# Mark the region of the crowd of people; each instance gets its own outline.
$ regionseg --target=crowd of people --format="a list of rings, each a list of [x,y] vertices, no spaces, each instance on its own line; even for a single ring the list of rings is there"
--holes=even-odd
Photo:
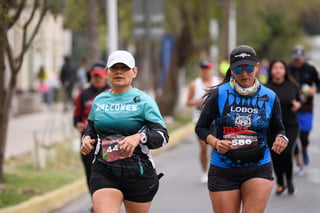
[[[214,64],[209,60],[199,61],[198,77],[189,83],[186,105],[194,108],[193,119],[199,146],[199,159],[202,172],[200,181],[207,184],[210,198],[214,212],[238,212],[250,209],[256,212],[264,212],[272,190],[274,177],[277,185],[275,194],[280,195],[287,191],[289,195],[295,194],[294,174],[303,175],[311,159],[308,152],[309,136],[312,129],[314,104],[313,100],[315,93],[320,91],[320,79],[316,68],[307,62],[304,46],[298,45],[293,48],[290,64],[278,58],[270,62],[266,59],[259,60],[255,50],[247,45],[239,45],[229,55],[229,66],[223,80],[214,75]],[[118,213],[122,202],[128,212],[148,212],[152,201],[159,187],[159,177],[148,149],[157,149],[166,144],[169,138],[165,123],[156,102],[132,84],[138,73],[134,57],[128,51],[118,50],[109,55],[107,63],[97,62],[87,71],[86,59],[82,59],[77,70],[72,63],[70,58],[66,56],[60,72],[60,80],[64,96],[64,109],[73,108],[74,126],[80,134],[81,157],[86,175],[88,188],[91,194],[94,212],[105,212],[106,206]],[[44,96],[44,100],[49,106],[52,102],[52,95],[46,82],[48,77],[45,69],[42,65],[37,76],[39,82],[37,88]],[[78,85],[79,94],[73,99],[73,88]],[[208,148],[211,156],[208,156]]]

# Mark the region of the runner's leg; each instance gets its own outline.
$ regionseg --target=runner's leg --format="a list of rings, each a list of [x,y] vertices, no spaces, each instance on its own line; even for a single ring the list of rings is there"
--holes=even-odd
[[[229,191],[223,191],[215,192],[209,191],[209,193],[214,213],[239,213],[240,211],[240,206],[241,202],[240,197],[240,190],[233,190]]]
[[[97,213],[119,213],[120,211],[121,204],[123,200],[123,196],[122,192],[117,189],[111,188],[104,188],[98,190],[93,193],[93,200],[94,212]]]
[[[266,207],[271,191],[272,191],[273,181],[261,178],[253,178],[244,182],[241,187],[241,196],[243,204],[243,208],[242,213],[263,213]]]
[[[126,209],[126,213],[148,213],[151,205],[151,202],[147,202],[143,203],[134,202],[126,200],[125,199],[124,204]]]

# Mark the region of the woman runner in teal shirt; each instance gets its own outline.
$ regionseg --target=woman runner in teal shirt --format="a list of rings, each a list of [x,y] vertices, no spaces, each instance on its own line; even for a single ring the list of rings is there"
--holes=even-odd
[[[159,186],[159,181],[149,149],[156,149],[166,144],[169,138],[165,124],[155,101],[139,89],[133,87],[132,82],[138,73],[133,56],[127,51],[119,50],[114,52],[109,56],[107,64],[107,75],[113,89],[104,92],[97,96],[94,101],[88,119],[88,124],[82,141],[81,152],[87,154],[94,150],[95,154],[95,159],[92,166],[92,173],[90,181],[90,192],[92,193],[94,212],[120,212],[121,203],[123,202],[127,212],[148,212],[153,198],[157,191]]]

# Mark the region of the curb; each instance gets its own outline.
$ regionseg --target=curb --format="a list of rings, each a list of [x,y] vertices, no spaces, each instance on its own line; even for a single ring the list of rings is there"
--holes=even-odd
[[[87,192],[87,188],[85,178],[83,177],[79,180],[74,182],[54,191],[45,194],[40,196],[37,196],[19,204],[14,206],[1,209],[1,213],[22,213],[20,212],[27,213],[46,213],[58,208],[75,199]]]
[[[74,182],[54,191],[45,194],[40,196],[37,196],[14,206],[8,207],[0,210],[1,213],[47,213],[54,210],[59,208],[76,199],[88,192],[87,186],[84,176],[79,180]],[[152,155],[156,155],[177,145],[180,141],[194,132],[194,123],[190,122],[176,130],[170,134],[169,143],[161,149],[152,150],[150,151]]]

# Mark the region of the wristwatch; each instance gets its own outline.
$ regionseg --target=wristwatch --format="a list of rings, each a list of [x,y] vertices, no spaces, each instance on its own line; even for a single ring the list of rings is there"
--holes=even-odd
[[[284,135],[281,134],[277,136],[284,138],[283,139],[287,142],[289,142],[289,139]]]
[[[140,133],[141,137],[141,143],[144,144],[147,142],[147,137],[145,133]]]

